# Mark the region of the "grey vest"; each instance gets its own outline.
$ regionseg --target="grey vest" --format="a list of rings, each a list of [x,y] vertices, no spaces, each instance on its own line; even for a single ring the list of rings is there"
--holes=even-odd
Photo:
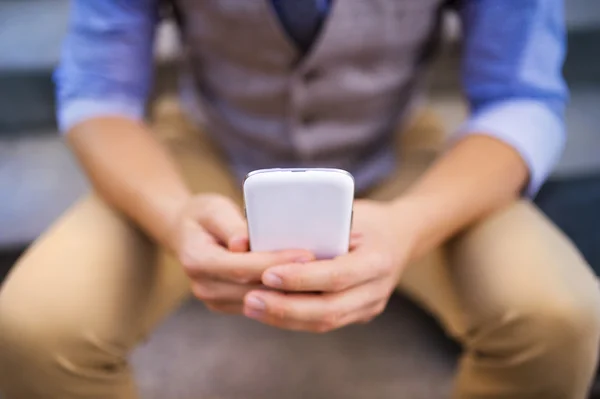
[[[336,0],[319,36],[308,53],[302,56],[282,27],[270,0],[172,0],[178,14],[194,91],[201,107],[206,129],[223,149],[237,177],[241,179],[252,169],[275,167],[335,167],[348,170],[354,175],[358,191],[365,189],[383,178],[394,168],[395,160],[392,143],[394,131],[409,111],[430,50],[439,37],[440,16],[444,0]]]

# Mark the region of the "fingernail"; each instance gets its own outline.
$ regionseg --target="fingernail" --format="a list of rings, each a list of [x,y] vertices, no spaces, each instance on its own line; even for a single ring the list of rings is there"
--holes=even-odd
[[[247,243],[246,242],[246,238],[241,236],[237,236],[230,239],[229,244],[231,246],[243,244]]]
[[[249,309],[250,310],[246,310],[244,314],[248,317],[254,319],[260,319],[264,314],[264,312],[260,311],[256,311]]]
[[[283,284],[283,283],[282,279],[278,276],[272,273],[266,273],[263,277],[263,283],[268,286],[271,287],[276,288],[280,288]]]
[[[265,310],[266,306],[263,300],[255,296],[249,296],[246,300],[246,305],[250,308],[253,313],[256,312],[261,312]]]

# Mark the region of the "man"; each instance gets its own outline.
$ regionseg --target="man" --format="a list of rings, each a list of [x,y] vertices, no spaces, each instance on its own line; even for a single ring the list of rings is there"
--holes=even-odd
[[[57,78],[60,127],[93,184],[95,192],[77,204],[29,249],[13,270],[0,295],[0,389],[10,398],[135,398],[137,393],[125,358],[138,341],[191,292],[214,311],[245,315],[278,328],[322,333],[378,316],[396,285],[431,312],[465,348],[455,386],[456,398],[585,398],[596,364],[600,331],[600,300],[594,275],[570,242],[530,202],[560,155],[564,140],[563,114],[567,93],[561,74],[565,43],[562,5],[560,0],[467,0],[454,2],[463,23],[464,89],[470,103],[470,119],[434,163],[425,152],[397,157],[392,144],[397,126],[406,126],[429,54],[437,39],[443,0],[265,0],[175,1],[190,78],[186,87],[202,104],[202,132],[175,140],[157,139],[142,118],[151,80],[153,35],[159,16],[159,0],[76,0]],[[280,166],[336,166],[353,172],[357,185],[354,250],[332,261],[316,261],[302,249],[271,253],[249,253],[245,222],[240,211],[239,182],[250,169]]]

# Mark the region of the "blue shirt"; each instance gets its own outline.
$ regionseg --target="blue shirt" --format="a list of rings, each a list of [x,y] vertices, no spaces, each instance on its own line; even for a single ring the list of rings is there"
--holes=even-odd
[[[562,0],[462,0],[459,12],[462,23],[464,40],[462,78],[464,92],[470,106],[470,116],[457,134],[457,138],[472,134],[480,134],[495,137],[516,149],[528,165],[530,172],[528,194],[534,195],[559,159],[565,140],[564,111],[568,93],[562,74],[566,43]],[[152,82],[154,32],[158,21],[158,0],[101,1],[73,0],[69,33],[64,44],[61,63],[55,76],[58,100],[58,118],[61,131],[65,132],[75,124],[89,118],[105,115],[117,115],[137,119],[143,119],[145,105]],[[323,12],[327,12],[328,0],[322,0]]]

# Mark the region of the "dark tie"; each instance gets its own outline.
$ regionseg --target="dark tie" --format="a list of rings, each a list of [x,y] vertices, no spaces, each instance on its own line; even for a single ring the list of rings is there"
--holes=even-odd
[[[323,12],[319,9],[318,0],[273,0],[274,6],[278,13],[284,27],[289,35],[297,44],[302,51],[306,52],[317,37],[323,21]]]

